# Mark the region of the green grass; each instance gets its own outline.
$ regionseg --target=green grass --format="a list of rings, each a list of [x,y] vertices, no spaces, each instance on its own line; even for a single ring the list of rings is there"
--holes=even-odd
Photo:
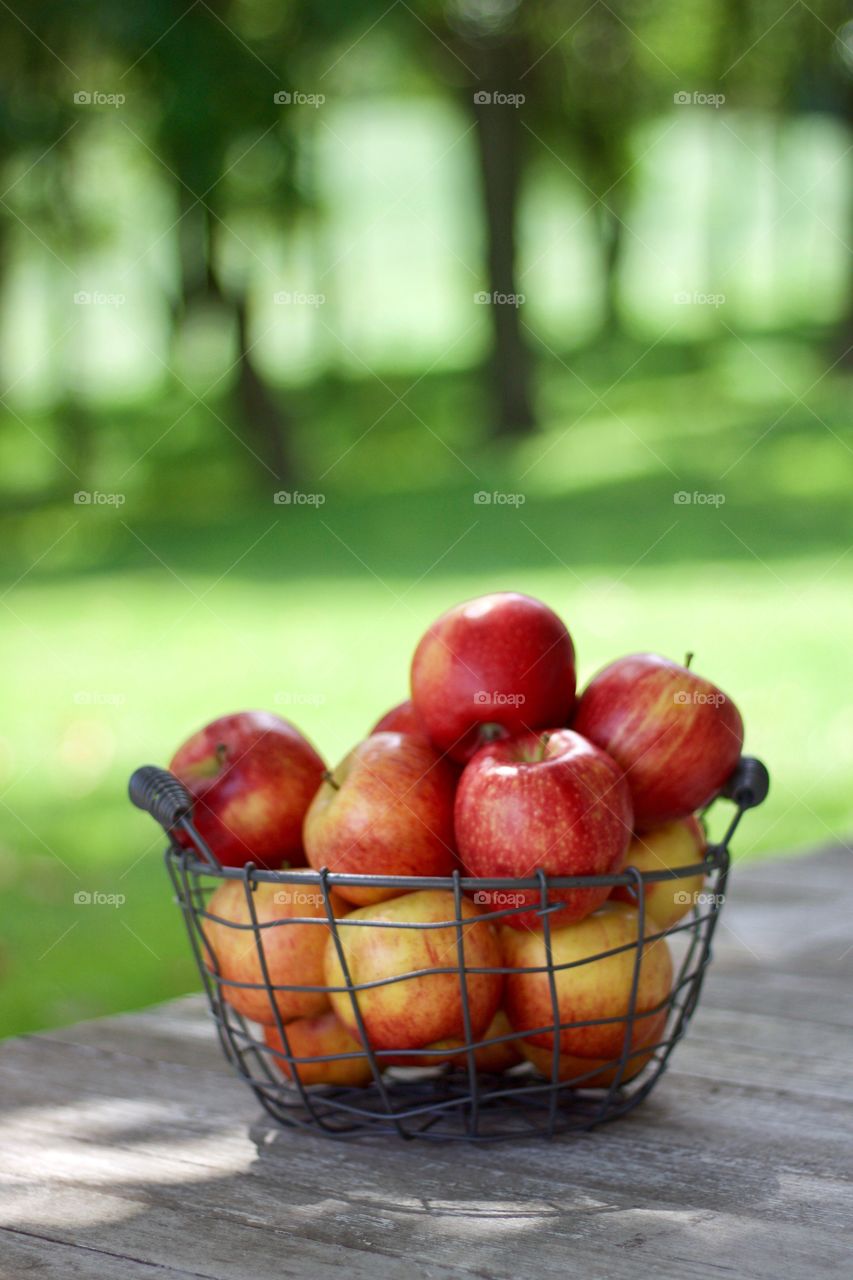
[[[853,530],[849,499],[852,437],[839,372],[796,406],[778,380],[803,395],[821,367],[811,347],[791,341],[759,348],[777,375],[744,373],[736,345],[711,351],[705,360],[653,357],[580,421],[592,398],[562,372],[545,371],[543,433],[514,450],[484,450],[443,409],[466,403],[470,384],[424,383],[411,402],[477,474],[471,475],[399,406],[321,482],[308,477],[301,487],[327,494],[321,508],[275,507],[267,490],[250,500],[231,463],[232,504],[224,477],[187,466],[142,475],[119,512],[55,503],[18,518],[3,546],[21,565],[9,582],[58,538],[58,543],[7,595],[0,654],[8,688],[0,748],[0,1032],[9,1034],[144,1004],[197,986],[161,859],[163,838],[125,799],[126,777],[139,762],[165,762],[182,738],[215,714],[247,707],[270,707],[295,720],[333,762],[405,691],[410,653],[425,625],[450,602],[507,586],[540,595],[563,614],[575,638],[582,681],[607,660],[628,650],[695,651],[695,666],[736,697],[747,723],[747,749],[766,759],[774,784],[768,804],[747,819],[737,841],[738,857],[755,857],[844,838],[852,829],[853,718],[846,703],[853,618]],[[387,403],[357,386],[344,398],[319,390],[316,477]],[[614,381],[613,369],[590,352],[574,365],[600,394]],[[521,507],[474,504],[475,490],[523,493]],[[675,504],[677,490],[724,493],[722,506]],[[119,907],[74,904],[79,889],[125,896]],[[117,432],[113,468],[120,472],[122,446]]]

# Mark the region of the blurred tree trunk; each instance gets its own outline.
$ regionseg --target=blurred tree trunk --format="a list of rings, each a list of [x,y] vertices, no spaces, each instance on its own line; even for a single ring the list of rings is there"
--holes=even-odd
[[[624,239],[621,212],[618,207],[613,208],[613,191],[607,198],[610,208],[605,208],[603,204],[599,204],[599,232],[602,246],[603,264],[603,328],[609,334],[618,333],[621,327],[619,288]]]
[[[511,105],[477,101],[477,93],[472,91],[484,205],[488,278],[492,299],[490,314],[493,330],[492,373],[496,401],[495,434],[501,436],[527,433],[535,424],[531,390],[531,357],[522,335],[519,306],[494,301],[495,295],[516,295],[520,292],[516,272],[516,236],[519,200],[523,175],[523,140],[519,109]],[[510,35],[499,42],[484,44],[480,50],[479,83],[504,93],[520,92],[519,82],[524,66],[520,43]]]
[[[205,205],[194,203],[191,193],[181,186],[183,214],[179,227],[180,293],[174,316],[176,326],[194,305],[214,304],[223,308],[235,322],[237,339],[236,378],[233,400],[240,426],[240,434],[257,460],[257,479],[281,483],[292,478],[295,470],[289,447],[288,420],[252,360],[249,327],[248,301],[244,293],[236,297],[224,290],[217,276],[212,251],[212,217]]]
[[[248,302],[244,293],[233,301],[237,323],[238,365],[235,401],[243,426],[247,444],[266,466],[262,468],[263,475],[271,479],[270,470],[279,483],[292,479],[296,471],[290,449],[288,421],[257,369],[252,358],[249,330]]]

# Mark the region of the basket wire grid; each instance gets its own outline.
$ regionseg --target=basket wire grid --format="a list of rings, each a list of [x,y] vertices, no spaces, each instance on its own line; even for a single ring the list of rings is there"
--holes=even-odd
[[[488,1141],[582,1131],[625,1114],[647,1097],[661,1076],[697,1005],[726,888],[730,862],[729,843],[745,811],[763,802],[770,782],[762,762],[744,756],[720,795],[735,805],[722,839],[708,846],[702,862],[659,872],[641,872],[633,867],[611,876],[552,877],[540,870],[528,879],[473,879],[456,872],[450,877],[358,876],[321,871],[223,867],[192,824],[190,797],[169,772],[149,765],[137,770],[130,782],[131,800],[158,820],[171,837],[165,858],[225,1057],[276,1121],[342,1138],[377,1132],[435,1140]],[[366,1032],[360,995],[366,988],[416,980],[438,974],[457,975],[465,1038],[450,1061],[419,1069],[388,1066],[395,1059],[435,1061],[435,1048],[374,1049]],[[546,1034],[553,1040],[550,1076],[538,1075],[527,1062],[499,1076],[477,1070],[476,1051],[519,1039],[517,1031],[477,1039],[473,1034],[467,974],[547,973],[552,1017],[549,1024],[525,1030],[525,1035]],[[637,941],[563,964],[553,962],[551,916],[564,905],[551,891],[623,885],[635,903],[638,915]],[[523,969],[466,965],[464,935],[473,918],[463,915],[463,898],[537,890],[538,904],[483,910],[477,920],[500,925],[515,914],[533,911],[540,917],[546,964]],[[454,929],[456,955],[444,966],[419,969],[360,985],[352,980],[342,935],[345,928]],[[273,992],[326,993],[347,993],[362,1049],[307,1058],[294,1054]],[[561,1022],[557,986],[558,972],[634,951],[627,1012],[616,1017]],[[271,983],[263,941],[264,931],[297,925],[327,930],[337,953],[344,985],[335,988]],[[454,913],[439,923],[366,921],[335,917],[331,894],[337,885],[398,889],[400,893],[436,888],[452,893]],[[562,1032],[623,1023],[621,1052],[606,1063],[596,1060],[568,1078],[560,1078]],[[259,983],[224,980],[204,923],[251,932],[263,980]],[[707,878],[687,917],[660,931],[647,914],[647,889],[651,884],[701,875]],[[324,914],[258,921],[253,890],[263,882],[294,886],[322,898]],[[652,1009],[637,1010],[642,965],[650,945],[673,942],[679,954],[669,995]],[[366,1056],[373,1082],[365,1086],[306,1085],[300,1077],[300,1064],[341,1062]],[[266,993],[279,1049],[226,1000],[227,991],[238,988]],[[209,899],[217,887],[228,879],[243,883],[250,922],[240,924],[209,913]],[[637,1033],[641,1019],[665,1020],[662,1031],[652,1042]],[[191,838],[193,849],[179,847],[173,834],[180,829]],[[600,1084],[603,1068],[610,1082]]]

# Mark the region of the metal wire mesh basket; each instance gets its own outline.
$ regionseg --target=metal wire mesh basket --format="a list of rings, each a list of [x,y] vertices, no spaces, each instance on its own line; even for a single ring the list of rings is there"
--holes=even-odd
[[[720,796],[735,806],[721,839],[707,847],[703,862],[668,870],[643,873],[632,867],[612,876],[550,877],[541,872],[527,880],[469,879],[458,872],[451,877],[354,876],[321,871],[222,867],[195,829],[189,795],[171,773],[148,765],[136,771],[130,781],[131,800],[159,821],[171,839],[165,858],[225,1056],[271,1115],[283,1125],[305,1127],[339,1138],[380,1133],[422,1139],[484,1141],[581,1131],[623,1115],[650,1094],[685,1031],[698,1000],[727,883],[730,841],[745,811],[763,802],[770,782],[762,762],[744,756]],[[445,1049],[377,1046],[366,1026],[370,993],[399,984],[413,1002],[423,998],[424,979],[444,982],[443,997],[458,990],[463,1034]],[[638,921],[635,941],[568,961],[555,960],[553,914],[566,904],[552,897],[556,890],[621,886],[636,906]],[[472,991],[477,980],[516,981],[521,973],[543,974],[550,994],[550,1011],[540,1026],[525,1029],[525,1039],[553,1046],[499,1074],[483,1069],[484,1053],[518,1045],[518,1030],[507,1025],[482,1032],[472,1019]],[[352,979],[345,942],[347,928],[444,930],[436,936],[452,942],[432,964],[360,984]],[[471,900],[494,904],[496,909],[479,908],[478,920],[499,926],[523,908],[510,904],[514,893],[537,891],[543,963],[523,968],[472,964],[465,943],[472,927]],[[627,1008],[616,1017],[561,1020],[557,988],[562,973],[614,957],[628,955],[632,968]],[[334,892],[338,885],[400,890],[398,894],[441,889],[447,894],[447,919],[428,922],[366,923],[336,916]],[[273,931],[299,927],[323,931],[324,946],[334,946],[341,976],[336,985],[271,983],[266,959]],[[294,1024],[281,1015],[282,992],[319,1001],[343,996],[359,1043],[341,1052],[310,1054],[292,1042]],[[706,879],[687,916],[668,929],[659,929],[647,911],[647,893],[654,883],[697,877]],[[221,929],[238,929],[258,961],[260,982],[225,981],[212,936]],[[649,1008],[639,1007],[640,980],[651,946],[663,940],[675,957],[674,978],[665,997]],[[279,885],[290,901],[311,901],[323,907],[314,913],[261,921],[255,907],[256,888],[263,883]],[[602,1026],[615,1031],[620,1048],[595,1061],[563,1053],[567,1034]],[[247,909],[245,923],[237,924],[209,912],[210,896],[225,881],[241,886]],[[360,1059],[368,1084],[309,1084],[311,1064],[347,1064]],[[247,992],[266,1009],[266,1027],[249,1020],[232,1004],[236,992]],[[180,830],[193,848],[181,848],[174,837]]]

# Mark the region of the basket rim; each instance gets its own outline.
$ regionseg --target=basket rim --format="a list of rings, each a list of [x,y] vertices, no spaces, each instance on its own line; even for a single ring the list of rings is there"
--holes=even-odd
[[[550,888],[559,889],[636,887],[638,880],[647,885],[687,878],[725,869],[731,860],[726,844],[710,844],[702,861],[657,871],[642,871],[629,865],[622,872],[607,875],[553,876],[544,871],[525,878],[502,877],[478,878],[465,875],[458,871],[449,876],[415,876],[342,873],[303,867],[277,870],[261,868],[250,862],[238,867],[224,866],[214,867],[188,850],[172,843],[165,855],[191,874],[224,880],[235,880],[322,888],[325,883],[332,890],[336,886],[387,889],[398,889],[402,892],[439,889],[454,892],[457,886],[462,892],[533,891],[541,890],[544,882]]]

